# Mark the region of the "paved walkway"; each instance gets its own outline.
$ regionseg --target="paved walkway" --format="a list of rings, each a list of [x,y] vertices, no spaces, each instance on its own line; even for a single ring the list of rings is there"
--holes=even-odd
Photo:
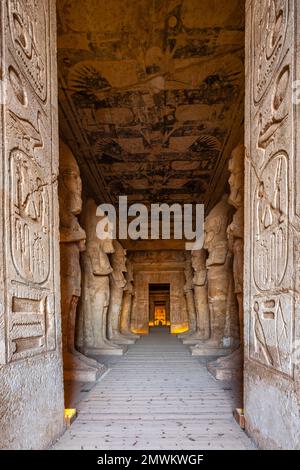
[[[88,394],[78,407],[78,418],[55,446],[55,449],[165,449],[192,449],[196,450],[217,449],[253,449],[251,442],[232,417],[233,399],[223,385],[210,376],[205,366],[201,364],[197,358],[191,356],[188,349],[178,339],[162,329],[157,329],[131,347],[126,355],[114,361],[112,368]]]

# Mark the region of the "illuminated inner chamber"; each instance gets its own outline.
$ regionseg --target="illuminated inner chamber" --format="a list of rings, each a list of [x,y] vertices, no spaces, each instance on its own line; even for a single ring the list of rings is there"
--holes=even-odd
[[[149,326],[170,326],[170,284],[149,284]]]

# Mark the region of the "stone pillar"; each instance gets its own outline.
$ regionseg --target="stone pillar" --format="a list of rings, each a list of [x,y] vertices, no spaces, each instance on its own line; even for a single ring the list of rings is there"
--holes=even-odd
[[[0,258],[0,386],[1,405],[0,418],[1,440],[0,447],[4,449],[37,449],[46,448],[62,433],[64,426],[64,408],[61,341],[59,242],[59,227],[57,183],[58,164],[56,38],[56,20],[55,3],[44,0],[38,2],[17,0],[1,2],[0,11],[0,108],[0,149],[1,163],[0,167],[1,189],[0,224],[1,243]]]
[[[126,251],[118,241],[116,240],[113,241],[114,251],[111,258],[112,266],[112,272],[110,275],[110,298],[108,312],[108,319],[107,332],[109,340],[113,341],[118,344],[132,344],[136,341],[128,338],[121,333],[121,313],[124,291],[126,284],[126,280],[124,275],[127,271],[126,264]]]
[[[98,355],[122,355],[126,349],[116,345],[107,339],[107,334],[108,307],[109,305],[110,295],[109,276],[112,271],[108,255],[114,251],[113,243],[109,238],[105,240],[101,240],[97,237],[96,230],[97,222],[101,219],[95,215],[97,207],[93,199],[89,199],[84,208],[84,225],[87,236],[87,243],[86,250],[82,256],[83,278],[83,292],[80,312],[82,331],[82,344],[81,349],[85,354],[97,356]]]
[[[205,238],[204,247],[208,252],[208,257],[206,262],[208,287],[208,301],[210,317],[210,338],[202,344],[197,344],[191,348],[193,355],[225,355],[231,353],[233,348],[237,347],[237,330],[232,327],[238,323],[238,313],[234,291],[232,267],[232,255],[228,248],[227,229],[232,217],[232,209],[228,202],[228,197],[226,194],[222,199],[211,211],[205,220]]]
[[[155,305],[153,297],[154,296],[150,296],[149,301],[149,325],[154,325],[155,309]]]
[[[194,298],[196,313],[196,332],[188,338],[184,339],[183,344],[196,344],[200,341],[207,340],[210,335],[210,322],[208,301],[207,280],[207,271],[206,264],[207,252],[203,249],[199,250],[195,250],[191,252],[191,256],[193,272],[193,284]]]
[[[184,271],[185,277],[185,281],[184,290],[186,301],[186,306],[188,314],[189,326],[189,330],[186,332],[177,336],[182,339],[187,338],[194,334],[196,331],[197,325],[196,316],[196,312],[194,299],[193,284],[193,270],[191,262],[191,257],[190,253],[186,253],[185,269]]]
[[[62,331],[64,373],[65,380],[77,380],[82,382],[93,381],[97,379],[105,368],[94,360],[86,357],[76,350],[75,345],[75,331],[77,308],[79,299],[81,295],[81,279],[80,252],[85,251],[86,237],[85,231],[80,226],[77,217],[80,213],[82,209],[82,201],[81,197],[82,187],[79,168],[75,159],[69,148],[62,141],[60,142],[59,187],[60,217],[60,248],[61,270],[61,297]]]
[[[139,336],[131,332],[131,315],[133,299],[134,292],[133,281],[133,266],[131,261],[127,259],[127,271],[125,275],[126,283],[123,296],[123,300],[121,309],[121,313],[120,330],[122,334],[130,339],[134,339],[135,340],[139,339]]]
[[[231,192],[228,201],[236,210],[231,223],[228,227],[227,232],[229,244],[229,248],[233,255],[233,267],[234,291],[238,302],[240,343],[238,348],[230,355],[208,364],[208,369],[217,379],[224,380],[238,379],[242,380],[243,372],[243,337],[244,333],[243,328],[243,272],[244,262],[243,258],[244,240],[244,162],[245,150],[243,145],[240,145],[233,150],[229,163],[229,168],[230,174],[229,183]]]
[[[299,80],[300,40],[300,15],[299,2],[294,0],[264,1],[246,0],[246,104],[245,127],[246,162],[245,175],[245,243],[244,300],[245,343],[244,388],[246,430],[262,448],[299,449],[300,437],[300,301],[300,198],[299,175],[300,162],[299,143],[299,83],[294,81]]]

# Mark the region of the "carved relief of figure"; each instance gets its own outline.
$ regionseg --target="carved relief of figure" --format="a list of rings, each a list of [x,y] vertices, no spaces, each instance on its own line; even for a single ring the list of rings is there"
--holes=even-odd
[[[133,277],[133,265],[131,261],[127,259],[127,272],[125,273],[126,285],[124,291],[122,307],[121,312],[121,318],[120,327],[122,335],[136,340],[139,339],[139,336],[131,332],[131,314],[133,298],[134,294]]]
[[[207,252],[203,249],[199,250],[195,250],[191,252],[191,256],[193,272],[193,279],[192,279],[194,294],[194,300],[196,312],[196,331],[191,337],[184,340],[184,344],[195,344],[200,341],[207,340],[210,334],[210,325],[208,301],[207,280],[207,271],[206,264]]]
[[[224,195],[222,199],[210,212],[205,220],[205,236],[204,247],[208,252],[208,257],[206,262],[207,270],[208,292],[208,301],[210,316],[210,338],[202,344],[197,344],[191,348],[193,355],[224,355],[232,351],[232,347],[235,345],[237,333],[237,311],[236,300],[234,295],[234,291],[232,269],[232,255],[229,250],[227,236],[227,228],[231,219],[232,209],[228,202],[228,196]]]
[[[82,381],[94,381],[105,368],[96,361],[86,357],[75,349],[75,331],[77,308],[78,302],[81,295],[81,279],[80,252],[85,250],[86,236],[85,232],[78,223],[77,215],[81,213],[82,205],[81,195],[82,187],[79,168],[75,159],[69,148],[61,141],[60,146],[59,202],[60,200],[60,244],[61,266],[61,296],[62,328],[64,371],[65,379],[70,379]]]
[[[88,199],[84,209],[84,224],[87,235],[87,244],[86,251],[82,254],[83,277],[83,293],[81,309],[82,341],[81,349],[87,354],[96,355],[122,355],[126,348],[119,347],[107,339],[107,319],[110,296],[109,276],[112,272],[112,268],[109,260],[108,255],[114,252],[113,242],[109,237],[104,240],[99,239],[96,232],[97,223],[100,219],[96,215],[96,211],[97,207],[93,199]]]
[[[126,284],[126,280],[124,275],[127,271],[126,264],[126,251],[118,241],[114,240],[113,244],[114,248],[114,252],[111,258],[112,266],[113,270],[110,276],[110,299],[108,313],[107,335],[110,340],[118,344],[133,344],[134,340],[128,338],[121,333],[121,311],[124,291]]]
[[[225,358],[221,358],[214,362],[208,365],[209,370],[219,379],[227,380],[236,377],[241,377],[242,373],[243,359],[243,268],[244,233],[244,160],[245,150],[243,145],[240,145],[233,150],[229,163],[230,179],[229,177],[230,193],[228,201],[236,210],[231,223],[227,228],[228,246],[233,255],[233,268],[234,290],[238,303],[239,323],[240,345],[234,352]]]

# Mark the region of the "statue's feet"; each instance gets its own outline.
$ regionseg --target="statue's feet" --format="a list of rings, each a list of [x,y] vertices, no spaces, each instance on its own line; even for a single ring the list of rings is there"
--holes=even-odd
[[[126,345],[120,345],[116,344],[112,341],[106,339],[96,345],[90,346],[85,346],[83,350],[84,353],[89,356],[114,355],[123,355],[127,350],[128,349]]]
[[[135,340],[133,339],[128,338],[125,336],[119,333],[117,333],[112,336],[111,340],[113,343],[120,344],[130,345],[135,343]]]
[[[64,374],[64,380],[71,380],[83,382],[95,382],[106,370],[105,366],[100,364],[95,361],[96,365],[92,365],[87,363],[84,359],[85,356],[81,354],[74,354],[71,352],[66,352],[63,354]]]
[[[102,370],[104,366],[96,360],[92,358],[88,357],[75,349],[71,349],[73,350],[70,350],[70,353],[75,356],[81,361],[85,364],[90,367],[94,367],[99,369]]]
[[[207,367],[209,371],[216,379],[221,380],[226,380],[241,379],[243,371],[243,352],[241,347],[240,347],[228,356],[220,358],[214,361],[208,363]]]

